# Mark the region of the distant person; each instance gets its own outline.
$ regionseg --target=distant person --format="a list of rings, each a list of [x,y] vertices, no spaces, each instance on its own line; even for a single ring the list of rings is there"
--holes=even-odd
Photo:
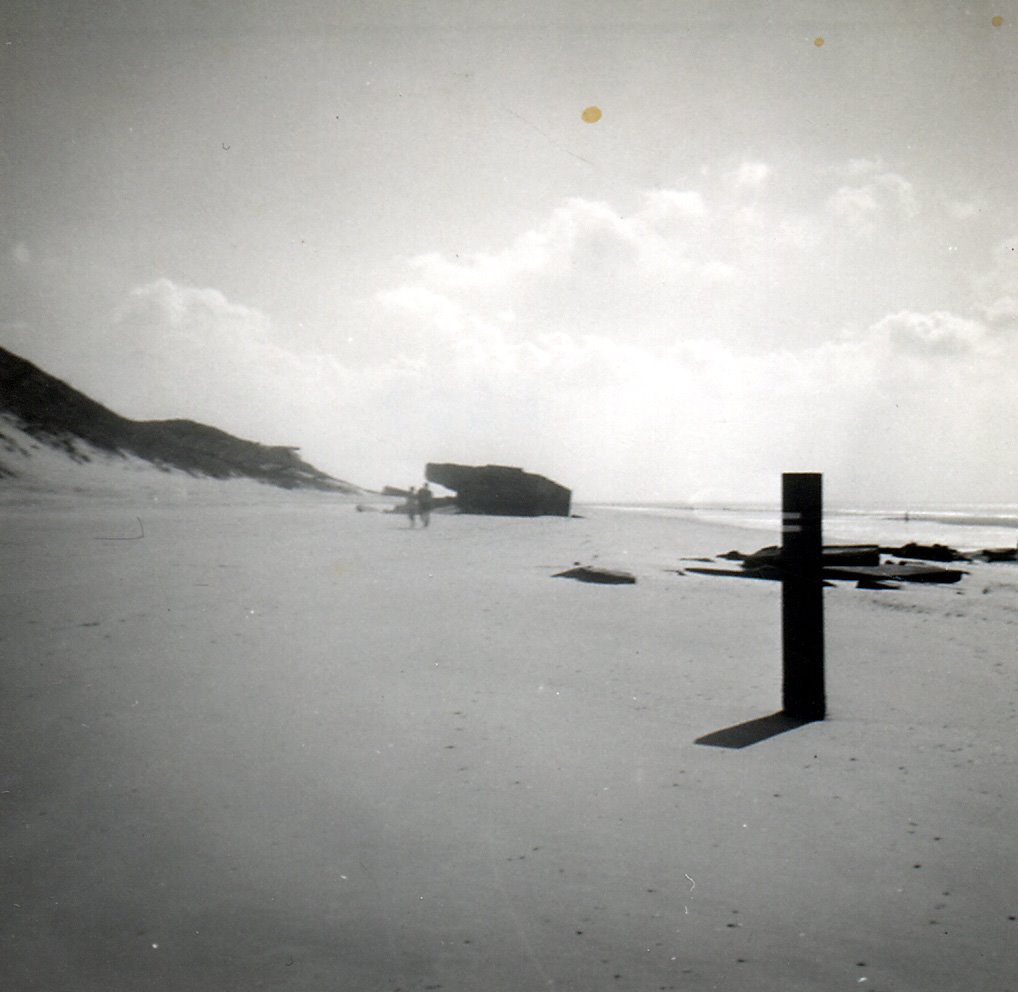
[[[416,527],[416,521],[419,510],[419,503],[418,496],[414,487],[410,487],[407,493],[405,503],[405,509],[408,516],[410,528]]]
[[[423,527],[429,527],[430,516],[433,506],[433,495],[427,483],[425,483],[419,490],[417,494],[418,506]]]

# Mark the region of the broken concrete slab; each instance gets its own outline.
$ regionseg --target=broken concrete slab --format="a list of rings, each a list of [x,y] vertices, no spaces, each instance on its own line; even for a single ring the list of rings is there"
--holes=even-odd
[[[493,465],[470,466],[447,463],[428,463],[426,467],[426,479],[456,492],[456,505],[462,513],[515,516],[570,515],[571,490],[542,476],[525,472],[517,467]]]
[[[565,577],[584,582],[602,584],[635,584],[637,580],[635,576],[630,573],[618,570],[607,569],[594,566],[579,566],[556,574],[552,577]]]

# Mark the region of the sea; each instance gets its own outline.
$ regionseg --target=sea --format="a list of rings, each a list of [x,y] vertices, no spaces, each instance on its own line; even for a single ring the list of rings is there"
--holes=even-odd
[[[825,507],[822,526],[824,542],[828,544],[875,544],[897,546],[911,542],[926,544],[938,543],[962,550],[1015,547],[1018,542],[1018,504],[958,504],[945,503],[915,505],[908,507]],[[594,503],[588,505],[625,513],[682,519],[737,527],[760,532],[762,544],[781,544],[781,511],[778,505],[749,504],[699,505],[660,503]],[[771,535],[769,540],[762,539],[765,534]]]

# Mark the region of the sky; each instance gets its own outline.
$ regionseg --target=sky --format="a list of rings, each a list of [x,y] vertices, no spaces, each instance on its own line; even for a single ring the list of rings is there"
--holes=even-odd
[[[1018,2],[693,2],[360,2],[192,0],[85,3],[8,0],[0,29],[0,343],[132,419],[194,418],[261,443],[297,445],[313,465],[367,488],[419,484],[427,461],[518,465],[571,487],[577,500],[693,501],[777,500],[782,471],[823,471],[828,501],[885,505],[1018,502]]]

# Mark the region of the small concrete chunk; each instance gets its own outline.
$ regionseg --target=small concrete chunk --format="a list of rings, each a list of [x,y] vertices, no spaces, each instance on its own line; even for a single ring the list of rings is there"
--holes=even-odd
[[[592,566],[579,566],[556,574],[552,577],[562,577],[571,578],[584,582],[604,584],[636,584],[636,578],[631,573]]]

